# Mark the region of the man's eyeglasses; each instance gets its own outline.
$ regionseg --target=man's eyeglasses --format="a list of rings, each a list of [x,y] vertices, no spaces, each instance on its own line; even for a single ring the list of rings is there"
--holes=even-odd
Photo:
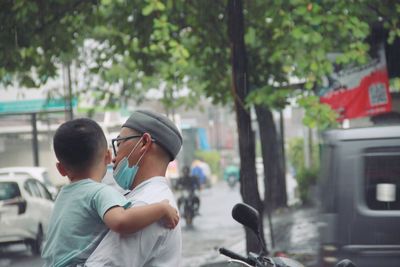
[[[135,138],[139,138],[143,136],[141,135],[133,135],[129,136],[123,137],[118,137],[111,140],[114,156],[118,155],[117,154],[119,145],[123,142],[127,140]]]

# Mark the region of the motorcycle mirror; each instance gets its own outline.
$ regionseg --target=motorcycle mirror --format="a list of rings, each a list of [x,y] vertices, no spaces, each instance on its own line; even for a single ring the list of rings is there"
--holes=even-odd
[[[244,203],[238,203],[233,207],[232,212],[232,216],[236,221],[245,226],[249,228],[255,233],[258,235],[259,231],[259,215],[258,211],[249,205],[248,205]]]

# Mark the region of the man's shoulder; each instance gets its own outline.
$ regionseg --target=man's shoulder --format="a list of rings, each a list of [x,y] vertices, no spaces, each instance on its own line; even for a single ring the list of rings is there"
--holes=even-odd
[[[148,204],[161,201],[165,199],[172,201],[174,201],[173,193],[172,192],[165,177],[153,177],[142,184],[136,188],[127,195],[127,198],[134,202],[139,201]]]
[[[157,177],[153,177],[145,181],[132,191],[132,192],[144,190],[159,190],[170,189],[168,182],[166,178],[161,176],[155,176]]]

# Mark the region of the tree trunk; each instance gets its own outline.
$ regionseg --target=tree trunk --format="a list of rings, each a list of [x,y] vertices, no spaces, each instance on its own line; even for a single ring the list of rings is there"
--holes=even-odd
[[[259,211],[261,224],[260,228],[261,238],[264,239],[263,224],[263,206],[258,192],[257,177],[255,165],[255,140],[254,133],[251,126],[251,118],[249,110],[244,106],[246,96],[248,95],[247,68],[247,61],[244,40],[243,4],[241,0],[228,0],[228,32],[231,45],[232,79],[232,94],[233,92],[237,120],[240,160],[241,158],[240,169],[240,191],[244,202],[250,205]],[[246,247],[248,252],[252,251],[257,252],[261,251],[261,245],[255,235],[246,228]]]
[[[287,206],[286,186],[285,173],[283,162],[283,155],[276,130],[276,126],[274,122],[272,112],[264,106],[256,105],[255,107],[260,133],[261,146],[264,170],[264,184],[265,188],[264,199],[264,207],[271,211],[277,208]]]

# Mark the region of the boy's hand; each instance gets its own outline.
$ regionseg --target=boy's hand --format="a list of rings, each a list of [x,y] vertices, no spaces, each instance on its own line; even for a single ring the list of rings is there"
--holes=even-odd
[[[168,200],[163,200],[161,203],[164,205],[165,209],[165,214],[163,218],[163,223],[165,227],[171,229],[175,228],[179,221],[179,217],[178,212],[175,208],[170,205]]]

